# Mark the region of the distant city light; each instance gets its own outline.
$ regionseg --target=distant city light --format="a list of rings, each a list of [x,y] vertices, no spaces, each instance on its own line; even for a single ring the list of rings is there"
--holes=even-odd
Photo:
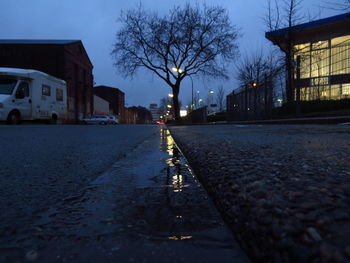
[[[180,117],[188,116],[187,115],[187,110],[180,110]]]
[[[168,97],[172,98],[173,97],[175,96],[171,93],[167,95],[169,96]]]
[[[168,108],[172,108],[172,106],[171,105],[167,105]]]
[[[212,90],[211,89],[209,93],[211,94],[214,94],[214,91]]]

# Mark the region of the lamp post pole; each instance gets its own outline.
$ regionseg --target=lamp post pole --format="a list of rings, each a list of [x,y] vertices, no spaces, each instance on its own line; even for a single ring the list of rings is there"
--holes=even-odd
[[[193,111],[194,105],[194,99],[193,88],[194,90],[193,84],[193,80],[191,76],[192,75],[187,75],[190,77],[191,81],[191,111]]]

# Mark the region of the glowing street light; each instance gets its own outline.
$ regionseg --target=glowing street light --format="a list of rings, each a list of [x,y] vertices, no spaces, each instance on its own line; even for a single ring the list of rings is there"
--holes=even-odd
[[[212,90],[209,91],[210,94],[214,94],[214,91]]]
[[[257,86],[257,82],[253,81],[252,83],[251,81],[251,86],[254,88],[258,87]]]
[[[167,95],[169,96],[167,97],[173,98],[175,96],[171,93]]]
[[[173,107],[169,104],[169,105],[166,106],[169,108],[169,109]]]
[[[179,68],[174,67],[173,66],[172,71],[177,72],[181,74],[183,71],[183,70]]]

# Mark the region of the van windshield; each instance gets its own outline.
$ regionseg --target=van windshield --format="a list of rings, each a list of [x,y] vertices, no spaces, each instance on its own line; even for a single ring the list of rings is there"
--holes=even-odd
[[[0,94],[8,94],[6,95],[12,94],[13,90],[15,87],[17,83],[17,81],[16,79],[4,78],[0,78]]]

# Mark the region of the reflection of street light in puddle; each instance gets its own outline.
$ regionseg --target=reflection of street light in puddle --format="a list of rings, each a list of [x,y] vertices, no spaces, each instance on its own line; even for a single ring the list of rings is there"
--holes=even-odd
[[[171,156],[173,156],[173,150],[174,142],[173,138],[170,133],[168,129],[166,132],[166,141],[167,153]],[[170,162],[169,163],[167,159],[167,162],[168,166]],[[170,159],[171,161],[171,158]]]
[[[176,192],[181,192],[183,187],[184,187],[183,180],[183,176],[181,174],[177,174],[172,177],[172,182],[174,189],[173,191]]]
[[[193,237],[191,236],[172,236],[168,237],[168,239],[173,240],[183,240],[190,239]]]

